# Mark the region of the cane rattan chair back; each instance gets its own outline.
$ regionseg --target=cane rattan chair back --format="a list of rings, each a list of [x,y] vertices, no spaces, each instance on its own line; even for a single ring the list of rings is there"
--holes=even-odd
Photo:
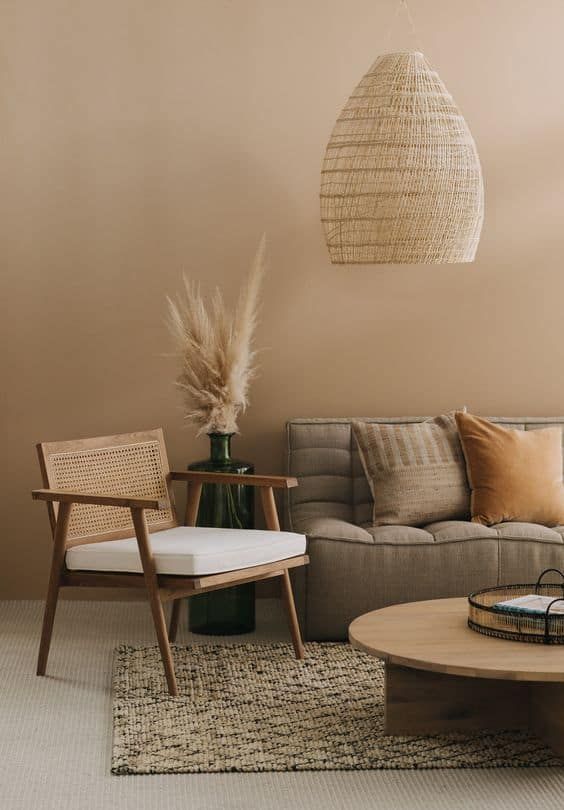
[[[146,510],[145,515],[149,531],[153,532],[177,526],[178,522],[168,478],[169,468],[162,430],[156,430],[81,440],[37,444],[44,485],[52,489],[83,491],[91,493],[156,498],[168,501],[170,507],[161,511]],[[67,546],[135,536],[130,508],[92,504],[75,504],[71,514],[67,538]],[[48,503],[52,528],[57,520],[58,503]]]

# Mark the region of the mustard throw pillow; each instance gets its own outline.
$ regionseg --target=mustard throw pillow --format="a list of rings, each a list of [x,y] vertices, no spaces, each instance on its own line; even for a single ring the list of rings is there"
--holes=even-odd
[[[505,428],[470,414],[457,412],[455,417],[466,462],[468,480],[471,488],[471,509],[472,521],[484,525],[491,525],[511,521],[536,523],[548,526],[564,525],[564,499],[562,445],[562,435],[559,427],[526,431]]]

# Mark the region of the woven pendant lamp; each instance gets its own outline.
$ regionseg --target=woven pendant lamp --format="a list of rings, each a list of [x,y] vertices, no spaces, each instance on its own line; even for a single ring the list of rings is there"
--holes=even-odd
[[[397,264],[420,263],[435,264],[469,262],[474,260],[483,221],[483,182],[476,146],[466,123],[440,78],[420,51],[387,53],[379,57],[351,95],[335,125],[325,153],[321,178],[321,216],[331,260],[335,264]]]

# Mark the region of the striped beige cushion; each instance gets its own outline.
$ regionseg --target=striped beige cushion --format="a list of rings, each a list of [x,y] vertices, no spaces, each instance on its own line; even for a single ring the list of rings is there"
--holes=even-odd
[[[420,423],[397,425],[353,421],[353,432],[358,445],[363,466],[374,498],[373,525],[397,525],[418,526],[444,520],[468,520],[470,504],[470,492],[467,480],[464,460],[453,413],[449,413]]]

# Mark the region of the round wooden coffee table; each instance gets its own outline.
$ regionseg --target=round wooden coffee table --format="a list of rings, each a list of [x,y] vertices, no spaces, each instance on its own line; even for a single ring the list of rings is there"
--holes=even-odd
[[[400,604],[364,614],[352,622],[349,628],[349,638],[353,647],[383,659],[386,663],[385,690],[385,733],[395,735],[416,735],[487,729],[529,728],[564,758],[564,646],[522,643],[487,637],[470,630],[467,625],[468,603],[464,597]]]

